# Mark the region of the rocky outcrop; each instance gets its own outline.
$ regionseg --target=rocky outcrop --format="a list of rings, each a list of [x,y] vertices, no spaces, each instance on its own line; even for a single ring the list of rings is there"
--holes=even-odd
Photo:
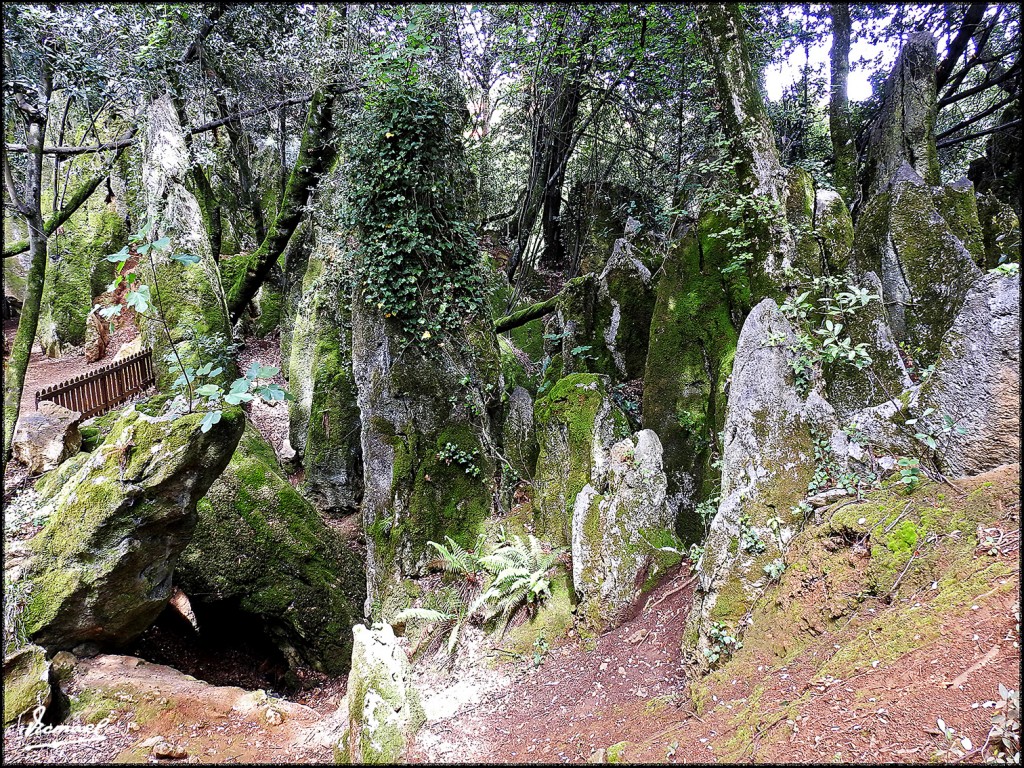
[[[346,694],[341,706],[341,716],[344,724],[335,755],[336,762],[362,764],[395,764],[401,762],[414,735],[426,719],[419,695],[411,681],[411,669],[404,650],[400,647],[390,624],[374,624],[371,630],[360,624],[353,627],[353,654]]]
[[[51,701],[50,663],[46,658],[44,649],[37,645],[30,644],[5,655],[3,663],[3,697],[4,727],[16,721],[22,716],[31,714],[38,706],[47,707]]]
[[[608,392],[609,378],[595,374],[579,373],[562,378],[535,403],[534,412],[539,450],[535,483],[536,497],[534,524],[534,532],[538,537],[559,546],[569,544],[572,539],[572,518],[577,496],[596,473],[600,475],[607,460],[607,451],[615,443],[630,433],[626,416],[613,402]]]
[[[49,484],[40,509],[50,514],[45,526],[31,541],[32,565],[24,577],[30,592],[25,612],[25,625],[28,636],[51,651],[92,643],[103,647],[130,643],[150,625],[170,599],[175,562],[191,538],[196,521],[196,504],[228,463],[243,429],[242,410],[230,407],[208,432],[200,431],[201,414],[151,417],[132,407],[117,419],[104,443],[71,467],[62,482]]]
[[[868,129],[866,162],[862,174],[862,199],[866,202],[885,189],[905,162],[928,185],[940,184],[938,157],[935,145],[936,94],[935,75],[937,56],[935,39],[928,32],[914,32],[909,37],[883,89],[881,110]]]
[[[99,307],[94,307],[89,313],[86,319],[85,358],[87,363],[94,363],[105,357],[110,336],[109,323],[103,320],[99,313]]]
[[[796,338],[792,328],[773,300],[767,299],[754,308],[744,324],[738,342],[728,404],[723,455],[721,503],[712,524],[698,568],[698,594],[692,610],[685,643],[699,649],[708,647],[708,629],[716,621],[734,630],[767,578],[764,567],[780,556],[782,549],[802,522],[802,511],[795,505],[807,495],[808,485],[815,472],[815,450],[829,453],[834,461],[844,464],[848,449],[846,437],[839,427],[832,407],[815,391],[802,398],[794,385],[787,355]]]
[[[248,424],[228,466],[198,504],[198,522],[191,542],[182,554],[174,576],[199,610],[216,611],[218,604],[227,604],[258,619],[293,667],[308,666],[331,675],[344,674],[351,658],[350,629],[362,616],[366,585],[362,561],[325,525],[311,505],[293,489],[278,467],[272,447]]]
[[[501,388],[500,364],[493,332],[476,324],[454,330],[443,348],[424,350],[404,340],[392,321],[357,297],[352,304],[352,362],[360,413],[364,487],[362,509],[367,546],[368,611],[387,597],[402,576],[416,573],[434,555],[427,543],[450,536],[464,546],[471,546],[495,504],[496,462],[492,446],[497,444],[490,415],[498,404]],[[498,382],[498,386],[485,391],[482,382]]]
[[[301,285],[301,294],[292,322],[288,373],[289,387],[296,399],[289,407],[289,439],[304,470],[302,492],[320,512],[329,514],[355,510],[361,497],[363,484],[360,416],[351,359],[351,263],[328,235],[318,230]]]
[[[862,275],[870,270],[881,278],[883,299],[894,337],[907,345],[925,366],[934,360],[943,337],[953,323],[968,291],[982,275],[973,256],[955,232],[974,231],[978,222],[947,220],[939,211],[933,191],[909,164],[904,163],[892,179],[891,185],[868,202],[857,225],[855,256],[857,271]],[[962,213],[969,218],[970,208]]]
[[[669,566],[680,561],[677,554],[674,560],[660,549],[672,535],[675,519],[665,499],[666,478],[662,468],[661,444],[653,430],[644,430],[613,445],[607,453],[607,458],[594,467],[590,482],[577,494],[572,516],[572,539],[573,584],[581,599],[579,611],[590,626],[599,631],[616,626],[626,619],[633,604],[644,588],[653,585]]]
[[[82,415],[53,402],[44,400],[39,402],[37,410],[23,413],[19,418],[12,443],[13,456],[28,468],[30,474],[37,475],[55,468],[80,450],[82,443],[82,437],[79,427]]]
[[[521,386],[517,386],[509,393],[505,408],[505,416],[502,426],[502,443],[505,457],[519,478],[528,479],[534,476],[539,451],[534,416],[534,402],[528,391]]]
[[[1020,455],[1020,276],[988,275],[968,293],[960,312],[946,336],[933,374],[921,388],[919,413],[931,408],[933,412],[922,419],[919,428],[938,436],[938,451],[943,470],[948,474],[963,476],[976,474],[1004,464],[1019,462]]]

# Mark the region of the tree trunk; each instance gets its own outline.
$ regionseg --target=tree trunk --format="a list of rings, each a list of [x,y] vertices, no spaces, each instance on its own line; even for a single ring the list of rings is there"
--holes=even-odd
[[[829,113],[830,132],[835,161],[834,173],[835,187],[848,207],[852,201],[856,184],[857,156],[854,132],[851,125],[848,93],[849,59],[851,28],[850,8],[846,3],[833,3],[831,7],[833,38],[831,53],[831,79]]]
[[[26,173],[24,200],[19,207],[27,218],[31,264],[27,279],[26,296],[4,377],[3,451],[4,465],[10,456],[14,429],[18,419],[23,387],[32,347],[36,334],[47,263],[47,237],[41,209],[42,151],[46,125],[46,106],[42,110],[28,117],[26,141],[29,151]],[[10,193],[14,194],[13,184]]]
[[[291,236],[301,219],[310,193],[336,157],[337,150],[332,133],[332,118],[335,99],[341,90],[337,85],[317,91],[314,95],[308,111],[298,157],[290,175],[277,215],[260,246],[231,272],[234,279],[228,291],[228,303],[233,323],[241,315],[283,252]]]

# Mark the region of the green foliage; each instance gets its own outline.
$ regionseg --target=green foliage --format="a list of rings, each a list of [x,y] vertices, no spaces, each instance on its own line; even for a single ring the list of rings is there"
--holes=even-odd
[[[462,150],[460,113],[416,67],[416,48],[395,52],[395,58],[378,62],[353,147],[349,223],[359,232],[358,279],[363,302],[381,311],[385,318],[394,318],[407,340],[425,347],[436,345],[447,329],[461,327],[466,318],[482,316],[485,306],[483,284],[474,231],[466,210],[465,191],[468,175]]]
[[[911,457],[900,457],[897,462],[900,474],[900,482],[904,484],[908,493],[912,492],[921,484],[922,478],[919,459]]]
[[[725,661],[743,646],[742,642],[732,635],[724,624],[716,621],[711,623],[708,632],[708,647],[704,648],[703,652],[709,664],[712,668]]]
[[[740,546],[743,551],[756,556],[765,552],[766,548],[765,544],[760,538],[756,530],[751,525],[751,521],[745,513],[740,516]]]
[[[448,441],[436,455],[437,459],[444,462],[447,465],[451,465],[453,462],[463,467],[466,474],[477,479],[480,475],[480,466],[476,463],[479,456],[479,451],[475,449],[467,451],[452,443]]]
[[[517,536],[490,555],[481,559],[481,564],[492,576],[490,584],[474,605],[473,609],[486,608],[485,623],[496,622],[499,631],[502,635],[521,610],[535,611],[547,596],[551,595],[551,584],[549,573],[556,565],[561,554],[561,550],[546,551],[541,542],[530,534],[528,542]]]
[[[1020,265],[1016,262],[1007,262],[999,265],[989,270],[989,274],[994,274],[1004,276],[1012,276],[1020,274]]]

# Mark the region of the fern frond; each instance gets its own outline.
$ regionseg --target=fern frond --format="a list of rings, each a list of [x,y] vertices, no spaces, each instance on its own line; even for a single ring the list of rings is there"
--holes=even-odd
[[[436,610],[425,608],[408,608],[397,614],[394,618],[394,622],[422,621],[432,623],[448,620],[454,618],[451,614]]]

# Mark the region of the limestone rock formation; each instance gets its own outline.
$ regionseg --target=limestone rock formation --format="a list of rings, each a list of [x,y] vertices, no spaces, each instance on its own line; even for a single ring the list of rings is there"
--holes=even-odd
[[[414,735],[426,719],[419,695],[411,681],[411,669],[404,650],[400,647],[390,624],[375,624],[369,629],[360,624],[353,627],[353,654],[346,694],[341,706],[341,713],[345,722],[335,755],[337,762],[361,764],[395,764],[401,762]]]
[[[920,410],[933,409],[920,426],[937,436],[943,471],[955,475],[973,475],[1004,464],[1019,462],[1020,455],[1020,276],[988,275],[968,293],[960,312],[944,340],[934,373],[921,387]],[[946,416],[952,421],[952,430],[944,429]]]
[[[892,179],[891,185],[868,202],[857,225],[855,256],[858,273],[875,272],[881,279],[884,302],[893,334],[898,341],[906,343],[925,364],[934,360],[943,337],[957,315],[968,291],[982,275],[974,258],[956,233],[975,229],[977,221],[948,219],[941,216],[930,188],[909,164],[904,163]],[[971,209],[962,213],[968,220]]]
[[[94,363],[105,357],[110,336],[109,324],[99,314],[99,307],[94,307],[89,313],[86,319],[85,352],[85,358],[87,363]]]
[[[280,473],[272,447],[248,424],[229,464],[199,503],[196,532],[178,562],[174,578],[198,606],[215,611],[218,603],[226,602],[259,619],[292,666],[308,666],[331,675],[346,672],[351,656],[350,629],[362,616],[366,585],[362,561],[322,521],[314,509]]]
[[[882,98],[883,107],[869,128],[867,156],[862,176],[862,198],[866,202],[885,189],[904,163],[908,163],[917,175],[928,185],[940,184],[938,157],[935,145],[936,92],[935,75],[937,56],[935,39],[928,32],[914,32],[909,37],[883,89]]]
[[[600,476],[607,461],[607,451],[615,443],[630,433],[626,416],[613,402],[608,392],[608,377],[595,374],[579,373],[562,378],[535,404],[534,411],[539,447],[535,485],[536,490],[535,535],[556,545],[568,545],[572,539],[572,518],[577,496],[595,473]]]
[[[55,468],[80,450],[82,443],[82,437],[79,427],[82,415],[53,402],[44,400],[39,403],[37,410],[22,413],[18,421],[12,444],[13,456],[27,467],[31,475],[37,475]]]
[[[726,417],[722,475],[722,499],[699,562],[698,596],[690,617],[686,641],[701,649],[707,647],[707,632],[714,621],[734,629],[767,577],[763,568],[780,555],[782,548],[802,522],[802,513],[795,505],[804,498],[815,469],[815,448],[829,452],[837,463],[844,464],[848,450],[847,439],[839,426],[832,408],[815,390],[802,398],[793,383],[787,348],[794,343],[794,331],[773,300],[765,299],[749,314],[739,337]]]
[[[661,444],[652,430],[642,430],[633,437],[624,439],[611,447],[606,460],[596,467],[589,482],[576,497],[572,518],[573,585],[581,597],[580,610],[588,623],[599,630],[616,626],[628,617],[629,611],[645,586],[653,584],[669,565],[679,562],[678,554],[673,560],[659,549],[671,535],[676,520],[665,499],[666,478],[662,467]]]
[[[125,645],[140,635],[163,609],[171,595],[173,569],[195,528],[197,503],[229,461],[243,429],[243,418],[240,408],[226,409],[220,422],[207,432],[200,432],[201,414],[153,417],[131,407],[118,418],[104,443],[75,463],[62,483],[49,484],[40,509],[50,514],[45,526],[30,542],[34,561],[25,576],[30,591],[24,621],[29,637],[50,651],[70,648],[88,642],[103,646]]]
[[[361,426],[351,359],[351,285],[345,278],[351,267],[334,241],[323,232],[317,231],[301,285],[301,292],[291,324],[290,361],[287,365],[289,386],[296,399],[289,407],[289,440],[304,469],[302,492],[323,514],[355,510],[362,495],[362,451],[360,442]]]
[[[31,715],[38,706],[49,706],[51,698],[50,663],[46,658],[44,649],[38,645],[30,644],[5,655],[3,663],[3,697],[4,727],[16,721],[24,715]]]
[[[496,463],[492,446],[498,444],[491,415],[499,404],[501,385],[500,362],[493,331],[475,322],[454,331],[443,349],[423,351],[403,340],[391,321],[357,297],[352,302],[352,362],[360,414],[364,477],[362,510],[367,542],[368,611],[376,601],[384,600],[402,576],[414,574],[433,556],[427,541],[443,541],[447,534],[466,547],[472,544],[494,506]],[[498,382],[498,386],[486,391],[479,382]]]
[[[149,110],[149,123],[143,139],[142,182],[145,192],[147,218],[152,223],[151,238],[170,237],[172,250],[150,250],[154,269],[150,267],[148,258],[143,258],[138,271],[143,281],[150,285],[156,308],[161,313],[177,344],[177,352],[186,364],[198,363],[195,339],[220,335],[226,344],[231,335],[228,311],[219,273],[199,204],[187,185],[190,160],[182,129],[170,96],[165,94],[152,101]],[[154,350],[153,359],[158,385],[167,387],[181,372],[170,369],[166,360],[170,347],[160,321],[139,319],[144,345]],[[185,266],[169,258],[174,253],[186,253],[199,257],[199,263]],[[226,369],[222,375],[223,382],[230,382],[234,377],[231,365],[221,365]]]
[[[505,409],[505,416],[502,427],[502,443],[505,456],[519,477],[527,479],[534,477],[538,455],[538,446],[534,413],[534,402],[528,391],[521,386],[516,386],[509,394]]]
[[[604,345],[610,354],[619,380],[632,380],[643,377],[649,343],[650,325],[655,302],[654,279],[650,271],[640,258],[633,245],[627,239],[621,238],[615,241],[612,251],[599,276],[599,294],[606,316],[600,331]]]

